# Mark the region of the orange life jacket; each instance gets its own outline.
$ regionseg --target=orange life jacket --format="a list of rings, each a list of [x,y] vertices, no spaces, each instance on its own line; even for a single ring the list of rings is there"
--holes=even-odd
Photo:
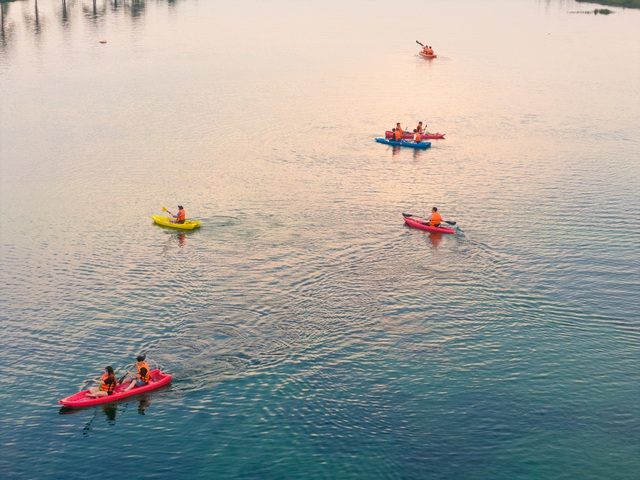
[[[102,381],[100,388],[101,391],[105,391],[110,395],[111,395],[117,385],[117,381],[115,377],[115,375],[111,377],[109,377],[109,375],[105,373],[101,379]],[[110,378],[111,378],[111,382],[109,383],[105,383],[105,381]]]
[[[184,221],[186,217],[186,214],[184,209],[179,209],[178,214],[178,218],[177,216],[176,221],[181,222],[179,221]]]
[[[420,142],[422,137],[421,138],[421,133],[419,132],[418,131],[415,135],[415,143],[419,143]]]
[[[139,363],[138,364],[138,375],[140,376],[140,380],[145,381],[143,382],[148,383],[150,378],[150,368],[147,362],[141,362]],[[146,368],[146,374],[144,375],[143,376],[141,372],[142,368]]]
[[[439,212],[432,212],[431,214],[431,218],[430,225],[433,226],[440,224],[442,222],[442,218]]]
[[[396,129],[393,135],[393,140],[396,141],[400,141],[402,138],[402,131],[398,129]]]
[[[434,54],[434,50],[433,49],[429,49],[427,53],[430,55],[433,55]]]
[[[400,133],[401,136],[404,132],[404,131],[401,127],[396,127],[396,131],[399,131]]]
[[[422,134],[423,130],[424,130],[422,125],[418,125],[416,128],[420,134],[421,132]]]

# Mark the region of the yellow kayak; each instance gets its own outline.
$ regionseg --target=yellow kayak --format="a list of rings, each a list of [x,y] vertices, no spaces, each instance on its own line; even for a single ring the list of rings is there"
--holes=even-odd
[[[172,223],[172,219],[167,217],[163,216],[152,215],[151,217],[156,224],[166,227],[182,230],[192,230],[201,226],[201,221],[190,220],[186,220],[183,224]]]

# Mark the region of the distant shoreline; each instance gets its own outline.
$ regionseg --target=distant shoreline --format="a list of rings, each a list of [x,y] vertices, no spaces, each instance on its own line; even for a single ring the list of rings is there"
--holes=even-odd
[[[640,8],[640,0],[576,0],[577,2],[582,3],[590,3],[611,6],[630,8]]]

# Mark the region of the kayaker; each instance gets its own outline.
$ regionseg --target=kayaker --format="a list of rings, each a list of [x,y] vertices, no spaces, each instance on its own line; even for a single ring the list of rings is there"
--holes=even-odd
[[[429,47],[425,45],[422,50],[423,55],[424,54],[428,54],[429,50]]]
[[[392,137],[393,141],[401,141],[402,139],[402,131],[397,129],[398,128],[393,128],[392,130],[393,134]]]
[[[420,132],[417,128],[413,130],[414,135],[414,139],[415,143],[420,143],[422,137]]]
[[[423,122],[421,121],[420,120],[416,128],[418,131],[418,132],[422,134],[424,130],[423,126]]]
[[[403,135],[404,131],[401,126],[399,122],[396,125],[396,131],[399,131],[400,133],[400,138],[402,138],[402,133]]]
[[[432,46],[429,46],[428,52],[426,52],[430,55],[433,55],[434,53],[434,49],[433,51]]]
[[[437,207],[434,206],[431,213],[427,219],[428,221],[428,225],[435,227],[439,227],[441,222],[443,221],[441,214],[438,211]]]
[[[117,385],[117,380],[112,366],[107,366],[105,369],[105,373],[100,380],[101,384],[97,387],[90,387],[88,392],[86,396],[95,398],[107,396],[112,394],[115,389]]]
[[[183,224],[185,223],[186,215],[186,213],[182,205],[178,205],[178,213],[174,215],[172,213],[172,216],[176,219],[172,221],[172,223]]]
[[[136,360],[137,373],[128,372],[129,375],[121,384],[130,383],[124,391],[128,391],[135,387],[140,387],[148,384],[150,377],[150,368],[148,364],[145,360],[147,356],[143,354],[138,356]]]

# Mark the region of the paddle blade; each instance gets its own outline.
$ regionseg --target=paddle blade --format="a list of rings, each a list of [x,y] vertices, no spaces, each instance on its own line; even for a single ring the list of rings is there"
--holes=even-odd
[[[162,209],[163,212],[167,212],[168,211],[166,207],[163,206]]]
[[[453,221],[447,221],[445,220],[444,222],[450,225],[456,225],[457,222]]]
[[[402,213],[403,217],[412,217],[415,215],[404,213]]]
[[[424,45],[420,42],[416,40],[416,43],[424,47]]]

